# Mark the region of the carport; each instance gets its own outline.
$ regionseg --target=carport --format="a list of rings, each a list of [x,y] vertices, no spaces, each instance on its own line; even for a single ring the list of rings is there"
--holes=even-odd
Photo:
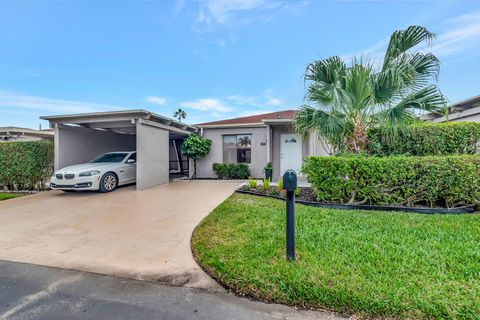
[[[171,168],[171,162],[177,163],[176,172],[184,173],[185,169],[183,165],[186,161],[182,158],[178,148],[179,142],[191,133],[196,132],[196,128],[145,110],[132,110],[49,116],[40,117],[41,119],[48,120],[54,131],[55,152],[54,161],[55,170],[71,165],[87,162],[101,154],[114,151],[137,151],[137,189],[143,189],[167,183],[169,179]]]

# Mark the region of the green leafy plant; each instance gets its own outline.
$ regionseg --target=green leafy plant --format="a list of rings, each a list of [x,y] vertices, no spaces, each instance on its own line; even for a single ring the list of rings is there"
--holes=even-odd
[[[250,189],[253,189],[257,187],[257,181],[251,177],[249,177],[248,182]]]
[[[413,125],[407,130],[401,131],[395,139],[387,139],[380,129],[373,129],[369,130],[369,153],[376,155],[416,155],[420,156],[431,155],[471,154],[477,154],[480,141],[480,123],[472,122],[448,122],[446,123],[425,123]]]
[[[403,30],[395,31],[391,36],[381,67],[377,69],[371,61],[355,59],[349,66],[340,57],[336,56],[311,63],[307,68],[304,78],[308,84],[306,96],[311,105],[305,105],[297,112],[293,124],[296,131],[305,135],[315,132],[322,136],[338,152],[362,153],[366,151],[369,141],[368,130],[372,128],[382,128],[382,132],[387,138],[392,139],[405,128],[414,121],[416,109],[432,112],[443,112],[446,105],[446,100],[437,87],[436,82],[439,72],[439,61],[433,54],[412,50],[423,43],[430,44],[435,36],[422,26],[411,26]]]
[[[0,143],[0,188],[11,190],[39,190],[43,189],[46,181],[53,171],[54,152],[53,143],[48,141],[28,141],[24,142],[6,142]]]
[[[298,197],[300,195],[301,189],[298,187],[297,187],[294,192],[295,196]]]
[[[197,170],[197,161],[207,156],[210,150],[212,141],[208,139],[205,139],[199,135],[194,133],[188,136],[184,141],[181,146],[181,151],[187,158],[192,159],[194,163],[194,167],[193,178],[196,178]]]
[[[271,171],[269,172],[273,171],[273,167],[272,162],[268,162],[266,166],[264,168],[265,171]]]
[[[277,189],[280,191],[284,190],[283,189],[283,179],[279,179],[277,183]]]
[[[480,200],[480,156],[463,155],[461,156],[428,156],[424,157],[406,156],[375,157],[369,156],[306,157],[302,170],[307,176],[308,180],[316,190],[318,200],[325,202],[335,202],[356,204],[422,206],[435,207],[452,207],[478,204]]]
[[[268,191],[270,188],[270,179],[264,178],[263,181],[262,188],[264,191]]]
[[[240,164],[222,163],[215,163],[211,166],[216,176],[221,179],[247,179],[250,175],[249,168],[247,164],[239,163]]]

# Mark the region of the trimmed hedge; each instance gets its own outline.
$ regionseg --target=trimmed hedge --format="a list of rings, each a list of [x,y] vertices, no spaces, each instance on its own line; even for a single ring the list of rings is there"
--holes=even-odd
[[[226,163],[213,163],[213,170],[216,176],[221,179],[247,179],[250,175],[250,173],[248,165],[243,163],[236,164]]]
[[[468,154],[475,154],[479,152],[480,134],[480,123],[472,122],[448,122],[438,124],[432,123],[428,123],[410,126],[410,129],[400,133],[398,137],[390,141],[384,139],[378,129],[369,130],[369,149],[371,154],[382,155],[414,155],[418,156],[437,155]]]
[[[306,157],[301,171],[307,175],[308,180],[316,190],[318,201],[357,204],[386,205],[422,206],[433,207],[453,207],[478,204],[480,199],[480,156],[462,155],[464,156],[434,156],[424,157],[402,156],[380,157],[352,156],[326,157]]]
[[[0,189],[17,190],[40,190],[44,188],[44,184],[53,171],[53,156],[54,152],[53,143],[48,141],[26,141],[24,142],[6,142],[0,143]]]

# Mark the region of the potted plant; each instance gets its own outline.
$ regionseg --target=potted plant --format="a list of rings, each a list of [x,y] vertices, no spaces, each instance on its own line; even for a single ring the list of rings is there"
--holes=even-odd
[[[272,162],[268,162],[264,169],[265,173],[265,178],[271,181],[272,181],[273,171],[273,169]]]

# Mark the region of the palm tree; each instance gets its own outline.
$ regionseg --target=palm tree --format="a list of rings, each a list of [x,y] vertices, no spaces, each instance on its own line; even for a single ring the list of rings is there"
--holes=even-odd
[[[435,36],[422,26],[411,26],[404,30],[395,31],[392,35],[381,66],[376,67],[372,62],[354,58],[350,67],[337,55],[308,65],[304,78],[308,85],[305,99],[314,105],[303,105],[297,113],[293,123],[295,129],[300,133],[305,134],[314,131],[325,139],[336,151],[360,153],[365,151],[368,145],[368,128],[377,127],[387,137],[394,138],[399,131],[404,129],[416,118],[415,111],[421,110],[439,113],[446,105],[446,99],[439,90],[436,84],[439,72],[439,60],[431,53],[410,50],[422,43],[431,44]]]
[[[177,118],[179,122],[181,122],[183,118],[184,119],[186,118],[187,114],[182,108],[178,108],[174,113],[174,118]]]

